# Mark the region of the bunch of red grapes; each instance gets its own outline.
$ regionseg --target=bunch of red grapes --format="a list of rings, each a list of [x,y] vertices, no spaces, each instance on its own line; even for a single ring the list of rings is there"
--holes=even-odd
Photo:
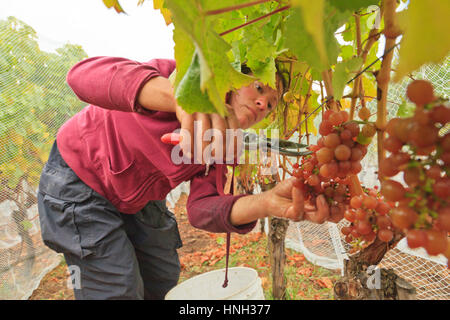
[[[391,202],[394,206],[390,214],[393,226],[406,234],[408,246],[412,248],[424,247],[430,255],[444,254],[450,261],[450,242],[448,237],[450,230],[450,134],[449,130],[450,114],[450,109],[447,102],[435,98],[432,85],[426,80],[415,80],[407,87],[407,98],[416,105],[414,115],[408,118],[394,118],[388,122],[386,129],[388,135],[384,141],[384,147],[391,154],[380,163],[379,174],[386,178],[381,185],[381,193],[387,201]],[[388,178],[395,176],[401,172],[404,184]]]
[[[389,220],[388,216],[377,220],[372,219],[372,211],[377,208],[385,216],[389,208],[376,194],[356,196],[351,194],[352,182],[349,177],[357,174],[362,170],[361,161],[367,153],[367,147],[358,141],[369,141],[376,132],[375,127],[371,124],[365,124],[361,129],[357,121],[349,121],[349,114],[345,111],[338,111],[326,110],[324,114],[318,131],[322,136],[315,145],[310,145],[310,150],[314,152],[311,156],[303,159],[300,166],[295,167],[294,174],[302,182],[306,192],[307,199],[313,204],[317,196],[323,195],[329,206],[329,217],[319,214],[316,218],[318,223],[328,220],[336,223],[345,218],[352,224],[341,231],[346,235],[346,240],[355,244],[364,239],[367,243],[373,241],[376,235],[376,222],[380,222],[384,230],[390,227],[384,220]],[[360,118],[365,121],[371,116],[368,108],[362,108],[359,113]],[[389,241],[386,232],[384,231],[380,235],[382,240]],[[356,180],[360,190],[362,190],[358,180]],[[354,210],[358,209],[358,215]],[[355,205],[359,200],[359,205]]]
[[[390,153],[388,157],[380,162],[379,173],[383,180],[380,193],[375,189],[363,191],[358,179],[352,178],[362,170],[361,161],[367,152],[367,147],[377,130],[374,124],[368,121],[371,115],[366,107],[361,108],[357,116],[363,121],[350,121],[346,111],[325,110],[319,129],[320,137],[316,145],[310,145],[313,154],[303,159],[300,165],[295,166],[294,175],[298,178],[296,184],[306,191],[307,200],[313,203],[318,195],[323,195],[329,206],[329,215],[318,215],[315,222],[321,223],[327,220],[337,222],[345,218],[350,224],[341,229],[347,242],[352,244],[354,249],[369,244],[377,238],[385,242],[390,242],[396,233],[405,234],[409,248],[423,247],[431,255],[443,254],[450,260],[450,242],[448,237],[450,230],[450,135],[449,131],[450,109],[447,102],[434,96],[432,84],[423,80],[415,80],[407,87],[407,98],[416,105],[414,116],[407,118],[395,118],[389,121],[385,129],[387,136],[383,142],[384,148]],[[395,176],[401,172],[404,183],[389,178]]]
[[[380,197],[376,189],[372,189],[361,195],[353,196],[350,201],[350,206],[344,216],[346,220],[350,222],[350,225],[342,228],[341,231],[345,236],[345,241],[348,243],[353,243],[357,248],[368,244],[374,241],[376,237],[383,242],[390,242],[394,236],[393,226],[390,218],[388,214],[392,207]]]

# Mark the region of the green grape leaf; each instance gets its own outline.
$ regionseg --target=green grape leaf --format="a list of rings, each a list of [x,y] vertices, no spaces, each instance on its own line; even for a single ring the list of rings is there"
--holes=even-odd
[[[450,14],[450,2],[447,0],[422,0],[418,1],[411,1],[406,12],[400,16],[398,20],[400,27],[404,32],[399,53],[399,61],[393,81],[400,81],[403,77],[427,63],[439,63],[449,54],[450,48],[450,22],[449,18]]]
[[[302,10],[299,8],[292,8],[290,15],[286,18],[285,44],[293,54],[295,54],[300,61],[304,61],[316,70],[321,71],[325,70],[328,66],[320,59],[320,55],[312,37],[308,32],[305,26],[303,19]],[[300,33],[302,36],[298,37]]]
[[[317,74],[335,64],[340,53],[340,46],[335,36],[336,30],[344,24],[351,16],[352,12],[341,12],[325,1],[323,9],[324,11],[321,20],[316,21],[316,25],[323,25],[319,29],[323,29],[323,37],[325,45],[326,59],[326,63],[320,53],[322,49],[317,47],[314,37],[309,33],[304,20],[303,8],[297,7],[291,9],[290,13],[285,22],[285,45],[300,61],[304,61],[310,65],[312,69],[314,79],[318,79]]]
[[[267,63],[255,62],[249,63],[249,67],[250,67],[252,71],[254,76],[260,80],[262,82],[273,88],[276,88],[276,70],[275,59],[273,58],[268,58],[269,61]]]
[[[332,81],[333,85],[334,93],[334,97],[337,101],[341,99],[346,85],[349,80],[354,76],[356,71],[359,70],[362,64],[362,58],[356,57],[349,60],[337,63],[335,68]]]
[[[346,45],[341,47],[341,56],[344,61],[349,59],[354,56],[354,49],[352,45]]]
[[[231,49],[230,45],[214,32],[212,25],[215,20],[207,18],[203,15],[203,10],[198,8],[202,4],[195,0],[165,0],[165,4],[171,12],[173,21],[177,28],[181,28],[184,33],[188,35],[192,42],[198,55],[200,70],[200,88],[202,92],[206,92],[217,113],[223,116],[227,114],[227,110],[225,104],[225,97],[227,92],[236,88],[239,88],[252,82],[255,78],[242,74],[234,69],[226,53]],[[205,109],[209,109],[209,107],[202,107]],[[178,79],[182,78],[181,74]],[[184,108],[182,104],[179,105]],[[203,108],[200,106],[196,108]]]
[[[200,112],[207,113],[214,113],[215,109],[213,105],[209,99],[207,94],[200,89],[200,66],[198,54],[194,54],[191,64],[176,88],[175,97],[180,106],[188,113]]]
[[[324,10],[325,0],[317,0],[313,1],[303,0],[292,0],[292,6],[300,6],[305,29],[311,36],[319,55],[319,58],[323,64],[328,65],[328,59],[326,51],[324,33],[324,24],[319,22],[324,21]]]
[[[169,10],[164,6],[164,0],[153,0],[153,5],[154,9],[158,10],[159,9],[164,18],[166,25],[170,25],[172,22],[171,14]],[[138,3],[138,5],[141,4],[143,3]],[[141,1],[143,0],[139,0]]]
[[[177,28],[175,23],[175,27],[173,33],[173,39],[175,43],[174,49],[174,53],[176,62],[176,75],[174,83],[174,87],[176,88],[188,69],[192,61],[192,58],[194,54],[195,48],[189,35],[181,28]]]

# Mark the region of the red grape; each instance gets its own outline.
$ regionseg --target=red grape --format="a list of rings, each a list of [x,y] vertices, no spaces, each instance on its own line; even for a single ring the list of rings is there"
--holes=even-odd
[[[363,156],[364,156],[363,153],[362,149],[358,147],[356,147],[351,149],[351,161],[358,161],[362,160]]]
[[[373,231],[371,232],[370,232],[363,237],[365,241],[370,242],[371,242],[375,239],[376,235]]]
[[[393,202],[401,200],[404,196],[406,191],[403,186],[403,185],[396,181],[390,180],[386,180],[381,183],[381,193],[385,198],[388,201],[393,201]]]
[[[352,138],[352,134],[350,130],[346,129],[344,129],[340,134],[340,138],[343,140],[350,140]]]
[[[351,162],[349,161],[339,161],[338,165],[339,167],[339,172],[344,173],[345,175],[350,171],[351,167]]]
[[[395,129],[399,122],[400,122],[400,118],[392,118],[387,124],[385,130],[390,136],[395,136]]]
[[[348,146],[341,144],[342,145],[338,145],[334,151],[335,158],[342,161],[349,160],[351,155],[351,150]]]
[[[450,232],[450,207],[447,206],[438,210],[438,214],[437,223],[440,229],[445,231]]]
[[[426,171],[426,175],[430,178],[436,180],[441,178],[441,169],[439,165],[433,165]]]
[[[425,246],[426,251],[430,255],[437,255],[445,252],[447,248],[448,243],[447,238],[447,232],[439,231],[431,229],[426,231],[427,237],[427,242]]]
[[[334,152],[332,149],[324,147],[325,148],[322,148],[318,151],[316,152],[316,156],[319,163],[323,164],[325,163],[329,163],[334,157]]]
[[[438,137],[439,129],[433,126],[434,125],[423,126],[415,122],[410,129],[409,137],[412,143],[421,148],[429,147],[437,143]]]
[[[374,136],[376,133],[376,126],[371,123],[367,124],[366,124],[363,126],[361,131],[362,135],[369,138]]]
[[[417,186],[421,181],[420,182],[421,173],[419,168],[417,167],[412,167],[405,169],[403,174],[404,180],[407,184],[411,187]]]
[[[446,165],[450,165],[450,151],[447,151],[443,153],[440,158],[444,163]]]
[[[315,174],[310,176],[309,176],[307,180],[305,181],[311,186],[316,186],[320,184],[320,178],[316,175]]]
[[[346,234],[346,236],[350,234],[353,228],[352,227],[348,227],[348,226],[346,227],[342,227],[341,231],[345,236]]]
[[[359,161],[355,161],[351,162],[351,173],[356,174],[358,174],[362,169],[362,167]]]
[[[358,220],[364,220],[367,216],[367,211],[363,210],[365,209],[360,208],[355,211],[355,219]]]
[[[398,121],[396,122],[396,126],[393,128],[394,132],[393,136],[405,143],[409,141],[410,136],[411,132],[412,120],[411,118],[398,118]]]
[[[442,138],[441,145],[444,151],[450,151],[450,133],[448,133]],[[342,133],[341,136],[342,138]]]
[[[430,118],[435,122],[440,123],[444,125],[450,122],[450,108],[448,108],[443,105],[440,105],[433,108],[430,113]]]
[[[377,235],[380,240],[384,242],[388,242],[392,240],[393,236],[394,235],[392,231],[387,229],[380,229]]]
[[[392,224],[396,227],[400,229],[408,229],[416,222],[418,218],[418,214],[412,209],[408,207],[397,207],[392,210],[390,215],[392,222]]]
[[[339,112],[334,112],[336,113],[331,114],[328,119],[333,126],[337,126],[343,123],[344,121],[343,115]]]
[[[400,151],[403,145],[403,143],[398,139],[392,136],[388,137],[384,140],[384,146],[387,151],[394,153],[396,153]]]
[[[319,126],[319,133],[323,136],[325,136],[331,133],[333,129],[333,126],[329,120],[323,120]]]
[[[360,129],[358,124],[354,122],[350,122],[345,125],[344,128],[350,131],[352,135],[352,137],[355,137],[359,135]]]
[[[365,208],[370,209],[375,209],[378,203],[376,199],[377,198],[375,198],[371,196],[364,196],[363,199],[362,203]]]
[[[356,228],[357,232],[363,235],[367,234],[372,231],[372,229],[371,225],[368,221],[362,220],[361,220],[356,224]]]
[[[432,186],[434,194],[441,198],[445,199],[450,196],[450,178],[444,178],[437,180]]]
[[[354,222],[355,220],[355,212],[351,210],[346,210],[344,214],[344,218],[350,222]]]
[[[357,209],[361,207],[362,203],[362,198],[359,196],[355,196],[351,198],[350,203],[351,207]]]
[[[362,107],[359,111],[358,114],[359,118],[364,121],[368,120],[368,117],[369,119],[371,112],[370,114],[370,110],[366,107]]]
[[[380,215],[384,215],[388,214],[391,209],[391,207],[386,203],[382,201],[379,201],[376,208],[375,209]]]
[[[347,112],[343,110],[339,111],[339,112],[341,116],[341,118],[344,120],[341,122],[347,122],[349,120],[349,116],[348,112]]]
[[[393,159],[387,158],[383,159],[380,161],[379,168],[379,172],[380,172],[382,176],[390,177],[394,176],[399,172],[398,168],[392,160]]]
[[[378,216],[376,219],[377,227],[378,225],[379,229],[387,229],[392,226],[391,221],[387,216]]]
[[[326,178],[332,178],[337,176],[338,170],[338,166],[336,162],[331,162],[322,165],[319,170],[320,175]]]
[[[427,242],[427,235],[424,230],[416,229],[412,229],[407,231],[407,237],[406,235],[407,241],[407,245],[408,243],[409,248],[413,249],[421,247],[425,247],[425,246]]]
[[[336,148],[341,142],[338,134],[334,133],[328,134],[330,135],[325,136],[323,142],[324,146],[332,149]]]
[[[430,113],[426,110],[425,109],[420,107],[421,108],[416,108],[413,118],[415,122],[419,123],[421,125],[425,126],[429,124],[430,120]]]
[[[330,109],[325,111],[324,110],[323,117],[322,119],[325,120],[329,119],[329,116],[334,113],[335,113],[335,111]]]
[[[407,89],[406,94],[409,100],[420,106],[427,104],[435,100],[432,84],[428,81],[424,80],[414,80],[408,85]]]
[[[390,156],[389,159],[391,159],[393,163],[394,164],[398,167],[407,163],[410,161],[410,156],[406,153],[400,152]]]

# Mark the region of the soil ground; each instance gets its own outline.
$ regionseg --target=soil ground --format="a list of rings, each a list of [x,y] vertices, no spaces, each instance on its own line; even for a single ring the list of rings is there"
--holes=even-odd
[[[174,210],[183,243],[183,247],[178,251],[182,268],[180,278],[180,282],[202,273],[225,267],[225,234],[215,234],[196,229],[189,224],[186,213],[186,201],[187,197],[184,193],[180,198]],[[335,280],[339,278],[339,273],[315,266],[306,261],[304,256],[297,252],[287,249],[287,255],[285,273],[287,283],[286,288],[286,299],[332,299],[332,287]],[[256,269],[261,279],[266,299],[272,299],[271,292],[271,276],[270,261],[267,251],[267,239],[266,234],[254,231],[246,235],[231,234],[231,244],[229,266],[246,266]],[[63,260],[59,265],[45,276],[38,287],[29,299],[34,300],[69,300],[74,299],[73,291],[67,287],[67,281],[68,275],[67,266]]]

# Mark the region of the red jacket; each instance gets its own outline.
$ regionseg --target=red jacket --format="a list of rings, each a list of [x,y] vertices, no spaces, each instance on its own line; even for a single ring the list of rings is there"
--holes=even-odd
[[[143,64],[121,58],[97,57],[82,60],[70,70],[67,77],[68,84],[80,99],[90,104],[64,124],[60,129],[57,136],[57,142],[61,155],[82,181],[110,201],[120,212],[132,214],[138,212],[151,200],[162,200],[174,188],[183,181],[191,181],[187,210],[190,222],[193,226],[212,232],[232,232],[245,233],[251,230],[256,222],[237,227],[231,226],[229,216],[234,202],[241,196],[225,195],[220,196],[216,186],[216,174],[225,175],[224,169],[211,167],[208,176],[204,176],[205,166],[194,164],[185,164],[175,165],[171,160],[171,151],[173,146],[161,143],[160,138],[163,134],[172,132],[181,126],[174,113],[151,111],[142,108],[136,101],[139,91],[148,80],[156,76],[168,77],[175,68],[175,60],[155,59]]]

